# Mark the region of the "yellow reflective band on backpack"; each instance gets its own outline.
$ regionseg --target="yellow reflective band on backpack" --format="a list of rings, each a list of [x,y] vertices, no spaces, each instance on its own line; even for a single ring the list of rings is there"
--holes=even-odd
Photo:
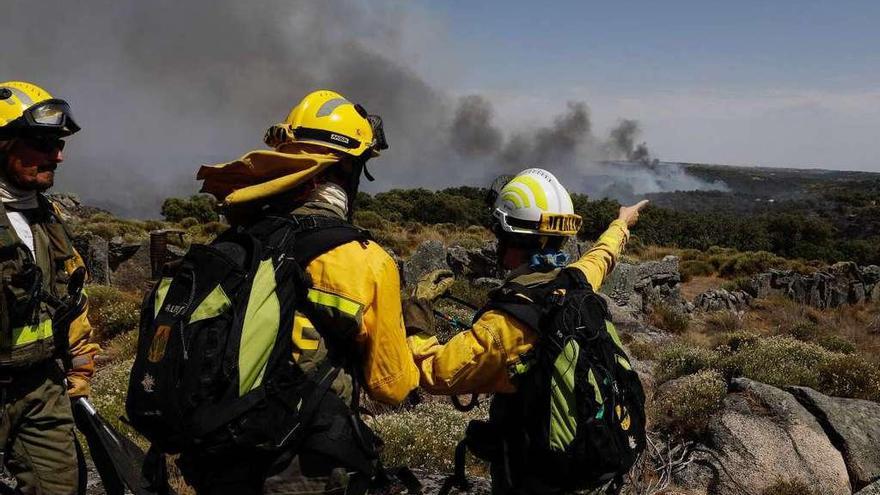
[[[632,370],[630,363],[623,357],[619,355],[615,355],[617,361],[621,366],[627,370]]]
[[[172,278],[168,277],[165,277],[160,280],[158,287],[156,291],[154,305],[154,318],[157,317],[165,298],[166,297],[172,281]]]
[[[615,326],[611,322],[606,320],[605,327],[606,325],[606,330],[611,337],[614,342],[619,349],[623,350],[623,345],[616,330]]]
[[[200,304],[192,314],[189,321],[190,324],[203,320],[215,317],[221,314],[231,306],[231,302],[222,287],[218,284]]]
[[[574,385],[576,364],[578,359],[579,349],[578,343],[572,340],[568,342],[555,361],[551,381],[550,423],[549,440],[551,450],[564,451],[574,438],[577,426],[575,387]]]
[[[361,323],[363,306],[355,301],[330,293],[314,289],[309,289],[307,296],[309,301],[316,305],[337,310],[344,315],[356,320],[359,326]]]
[[[255,274],[249,297],[242,330],[238,362],[239,368],[239,396],[243,395],[259,385],[262,380],[266,365],[275,342],[280,323],[280,305],[276,292],[276,284],[273,264],[271,260],[262,260]]]
[[[594,397],[595,401],[599,404],[601,411],[602,409],[602,404],[604,404],[604,401],[596,379],[591,368],[588,372],[588,382],[592,385],[594,392]]]
[[[27,325],[12,329],[12,341],[11,343],[13,347],[18,347],[33,343],[42,340],[53,337],[51,320],[47,319],[33,325]]]

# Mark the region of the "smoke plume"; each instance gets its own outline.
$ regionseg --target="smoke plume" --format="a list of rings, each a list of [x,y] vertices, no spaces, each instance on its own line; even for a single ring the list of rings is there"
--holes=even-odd
[[[531,166],[566,169],[559,176],[579,178],[599,160],[631,158],[630,148],[595,138],[587,104],[572,103],[546,125],[518,125],[513,132],[502,132],[495,123],[493,106],[483,96],[454,97],[453,93],[428,82],[417,68],[423,57],[431,57],[424,66],[434,67],[444,62],[431,40],[417,39],[431,34],[430,19],[396,2],[269,0],[243,2],[236,0],[149,0],[94,0],[90,2],[6,0],[3,16],[17,21],[0,30],[0,46],[7,47],[0,61],[1,79],[31,80],[68,100],[83,131],[68,141],[66,162],[60,167],[58,189],[79,193],[85,201],[127,215],[156,217],[163,198],[193,193],[198,187],[192,177],[200,164],[226,162],[263,145],[261,139],[266,127],[283,119],[289,109],[307,92],[321,88],[334,89],[383,117],[390,147],[371,167],[378,180],[373,188],[486,184],[494,174]],[[431,46],[425,53],[410,53],[411,46]],[[39,24],[49,18],[51,26]]]

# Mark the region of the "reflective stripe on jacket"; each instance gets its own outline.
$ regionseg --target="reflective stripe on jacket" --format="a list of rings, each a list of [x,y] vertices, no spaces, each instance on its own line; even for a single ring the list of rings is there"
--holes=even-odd
[[[349,242],[314,259],[306,268],[313,282],[307,298],[314,304],[316,312],[335,319],[329,328],[344,334],[352,332],[365,386],[371,398],[389,404],[400,403],[419,383],[419,374],[407,345],[401,307],[400,280],[397,265],[388,253],[374,242]],[[294,344],[304,353],[318,348],[316,339],[309,339],[303,328],[309,328],[309,321],[300,315],[300,322],[294,325]]]
[[[0,243],[4,254],[0,262],[7,297],[21,297],[21,289],[8,277],[29,263],[35,263],[42,275],[42,289],[57,297],[65,295],[67,281],[72,272],[83,265],[82,257],[75,250],[59,217],[57,208],[44,197],[39,195],[39,209],[27,211],[34,237],[35,258],[28,250],[14,247],[20,240],[10,224],[4,207],[0,206]],[[20,320],[13,316],[8,321],[9,329],[0,333],[0,364],[15,367],[28,366],[53,357],[56,352],[51,319],[52,309],[44,302],[40,302],[31,320]],[[94,372],[94,355],[100,349],[98,345],[89,342],[92,330],[86,315],[88,304],[70,325],[68,339],[73,368],[69,372],[71,395],[85,395],[89,392],[87,380]]]
[[[535,343],[537,335],[516,319],[497,311],[487,311],[468,329],[454,336],[444,344],[440,344],[436,337],[418,334],[409,338],[408,342],[420,371],[420,385],[428,391],[435,394],[489,393],[496,392],[508,393],[516,390],[507,371],[519,362],[520,356],[529,351]],[[567,267],[581,271],[594,290],[598,291],[607,276],[612,270],[629,236],[626,224],[620,220],[615,220],[585,255]],[[525,267],[514,271],[511,277],[533,278],[537,276]]]

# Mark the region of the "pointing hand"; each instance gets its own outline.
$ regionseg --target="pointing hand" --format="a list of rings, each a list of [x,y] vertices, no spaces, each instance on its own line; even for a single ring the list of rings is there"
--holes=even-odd
[[[622,206],[619,211],[618,219],[626,222],[627,226],[630,227],[634,226],[638,220],[640,211],[644,209],[650,201],[647,200],[643,200],[636,204],[629,206]]]

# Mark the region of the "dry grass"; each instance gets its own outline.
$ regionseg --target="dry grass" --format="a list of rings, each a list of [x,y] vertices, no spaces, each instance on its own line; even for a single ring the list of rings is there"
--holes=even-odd
[[[483,246],[486,242],[494,238],[490,231],[480,226],[463,227],[450,224],[425,225],[413,222],[408,222],[400,224],[380,221],[373,217],[374,212],[366,211],[362,216],[359,212],[355,217],[355,222],[359,225],[370,230],[377,242],[384,247],[391,250],[399,256],[404,258],[410,255],[418,246],[427,241],[432,240],[440,241],[448,245],[459,244],[467,248],[475,248]]]
[[[689,280],[681,284],[681,293],[684,298],[690,301],[692,301],[700,294],[706,291],[719,288],[725,283],[725,280],[715,276],[694,276]]]
[[[662,303],[652,304],[652,310],[649,320],[651,325],[662,330],[675,334],[682,334],[688,330],[691,320],[690,316],[678,308]]]

